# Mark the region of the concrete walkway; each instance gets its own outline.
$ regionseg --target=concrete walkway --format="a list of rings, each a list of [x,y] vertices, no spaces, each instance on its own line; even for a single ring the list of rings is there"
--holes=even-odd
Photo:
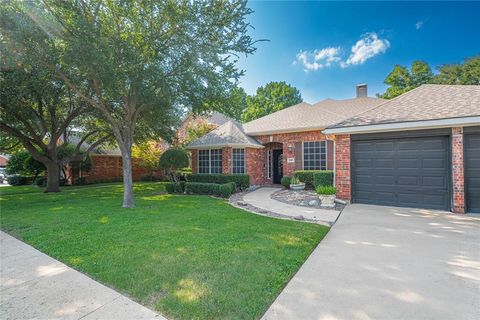
[[[0,231],[0,268],[0,319],[6,320],[17,319],[152,319],[166,319],[161,316],[111,289],[93,280],[85,275],[46,255],[26,244]]]
[[[256,207],[289,217],[294,218],[298,216],[302,216],[310,220],[326,223],[330,225],[334,223],[340,212],[335,210],[303,207],[292,205],[272,199],[271,196],[274,192],[281,190],[280,188],[268,187],[262,187],[252,192],[248,193],[243,197],[243,201],[248,203]]]
[[[342,320],[369,319],[443,319],[480,319],[480,215],[455,215],[446,212],[353,204],[346,207],[336,223],[264,315],[264,319]]]

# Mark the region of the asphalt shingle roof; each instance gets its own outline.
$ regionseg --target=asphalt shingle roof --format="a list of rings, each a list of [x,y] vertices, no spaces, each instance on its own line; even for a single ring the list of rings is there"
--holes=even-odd
[[[264,148],[258,141],[253,138],[246,135],[241,124],[235,121],[229,121],[210,132],[204,136],[190,143],[187,147],[187,149],[193,149],[209,147],[241,147]]]
[[[385,102],[365,112],[361,113],[330,126],[331,129],[338,128],[391,123],[395,123],[417,121],[436,120],[452,118],[469,117],[480,116],[480,86],[476,85],[440,85],[426,84]]]
[[[339,100],[327,99],[312,105],[304,102],[281,110],[274,113],[244,124],[243,126],[246,133],[250,135],[254,135],[269,134],[279,132],[289,132],[315,130],[323,129],[333,124],[355,115],[366,111],[384,102],[386,100],[375,98],[363,97],[353,99]]]

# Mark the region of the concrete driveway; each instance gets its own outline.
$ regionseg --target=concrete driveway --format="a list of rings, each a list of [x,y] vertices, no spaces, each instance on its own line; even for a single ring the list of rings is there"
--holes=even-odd
[[[327,236],[316,249],[265,314],[263,319],[321,319],[325,320],[348,319],[480,319],[480,215],[458,215],[437,211],[362,205],[348,205]]]

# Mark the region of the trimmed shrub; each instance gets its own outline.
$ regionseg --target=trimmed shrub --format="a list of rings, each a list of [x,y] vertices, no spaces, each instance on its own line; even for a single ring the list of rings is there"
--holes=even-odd
[[[35,184],[39,187],[45,187],[47,182],[47,181],[46,177],[42,176],[37,177],[34,181],[34,185]]]
[[[281,183],[284,187],[289,188],[289,187],[291,183],[291,177],[287,176],[283,176],[281,180]]]
[[[27,177],[26,177],[22,175],[12,175],[7,177],[7,181],[10,185],[15,186],[26,185],[28,181]]]
[[[333,180],[334,172],[330,170],[324,170],[326,171],[315,172],[313,176],[313,184],[316,189],[319,186],[332,186],[333,184]]]
[[[314,175],[317,173],[323,174],[326,172],[332,172],[332,182],[328,184],[331,185],[333,181],[333,172],[328,170],[298,170],[297,172],[296,170],[294,176],[298,178],[303,182],[306,184],[306,188],[313,189],[315,188],[314,179]],[[323,182],[323,178],[321,178],[322,180]]]
[[[222,184],[230,182],[234,182],[239,190],[247,189],[250,185],[250,176],[245,174],[234,175],[220,174],[188,174],[184,177],[186,177],[187,182],[210,183]]]
[[[190,182],[185,183],[185,189],[186,193],[199,194],[213,194],[216,184],[214,183],[191,182]]]
[[[185,189],[185,182],[175,183],[170,182],[165,184],[165,188],[168,194],[169,193],[183,193]]]
[[[185,189],[186,193],[191,194],[201,194],[216,195],[222,197],[227,198],[236,191],[236,184],[232,182],[221,184],[210,183],[192,182],[187,182],[185,185]]]
[[[231,183],[221,184],[215,184],[214,189],[214,194],[221,197],[226,198],[230,197],[231,194],[233,194],[236,187],[236,185],[235,184],[230,182]]]
[[[316,188],[316,192],[321,195],[335,195],[336,193],[336,188],[331,185],[327,186],[319,186]]]

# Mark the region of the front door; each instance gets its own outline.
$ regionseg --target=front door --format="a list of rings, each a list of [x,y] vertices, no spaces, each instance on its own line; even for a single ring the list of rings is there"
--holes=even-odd
[[[273,171],[273,183],[276,184],[280,184],[281,180],[283,176],[283,150],[279,149],[273,151],[272,167]]]

